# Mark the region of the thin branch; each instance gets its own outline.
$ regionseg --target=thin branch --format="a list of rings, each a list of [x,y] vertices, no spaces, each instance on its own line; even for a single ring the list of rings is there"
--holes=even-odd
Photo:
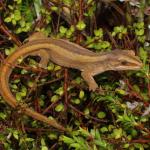
[[[12,33],[11,33],[7,27],[3,22],[1,16],[0,17],[0,30],[8,36],[17,46],[21,46],[22,44],[18,38]]]

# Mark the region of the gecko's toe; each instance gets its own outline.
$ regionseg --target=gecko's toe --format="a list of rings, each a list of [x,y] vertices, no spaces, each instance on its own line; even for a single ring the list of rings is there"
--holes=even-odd
[[[47,69],[47,67],[49,60],[46,60],[42,59],[39,64],[39,68],[40,67],[44,69]]]
[[[93,91],[97,91],[95,90],[99,87],[98,86],[97,84],[94,84],[89,86],[89,90],[95,92]]]

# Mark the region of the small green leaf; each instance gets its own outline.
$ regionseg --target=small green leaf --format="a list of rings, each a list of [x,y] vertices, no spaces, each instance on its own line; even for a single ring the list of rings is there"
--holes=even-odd
[[[22,2],[22,0],[13,0],[17,2],[17,4],[21,4]]]
[[[56,133],[50,133],[48,136],[50,140],[56,140],[58,137]]]
[[[77,150],[81,149],[81,145],[78,143],[74,143],[70,144],[70,146],[71,147],[75,148],[75,150]]]
[[[8,7],[10,10],[14,10],[14,7],[12,5],[8,5]]]
[[[60,112],[64,110],[64,105],[61,103],[59,104],[55,107],[55,111],[58,112]]]
[[[77,99],[72,99],[71,102],[75,104],[80,104],[80,99],[76,98]]]
[[[20,93],[22,97],[26,96],[27,92],[27,88],[24,86],[22,86],[21,91]]]
[[[25,141],[28,142],[32,142],[36,139],[30,138],[25,138]]]
[[[51,97],[51,101],[52,103],[58,101],[58,100],[60,96],[56,95],[54,95]]]
[[[66,136],[61,136],[60,138],[63,142],[67,144],[72,144],[76,142],[73,140],[73,139]]]
[[[88,4],[89,4],[94,0],[88,0],[87,3]]]
[[[43,99],[39,99],[39,104],[42,108],[44,106],[45,102]]]
[[[115,37],[117,33],[114,31],[110,34],[114,37]]]
[[[135,34],[138,36],[140,36],[144,35],[144,29],[139,29],[141,30],[135,30]]]
[[[146,36],[144,35],[142,36],[138,36],[137,38],[139,42],[144,43],[146,39]]]
[[[102,38],[103,36],[103,30],[101,28],[97,30],[94,30],[94,35],[97,37]]]
[[[58,11],[58,7],[54,6],[51,6],[51,10],[54,11]]]
[[[80,133],[85,137],[89,137],[90,135],[89,131],[80,127],[79,130]]]
[[[48,147],[47,146],[43,146],[42,145],[41,150],[48,150]]]
[[[12,24],[15,25],[16,25],[16,20],[14,19],[12,19]]]
[[[11,22],[12,18],[11,17],[7,17],[3,20],[6,22]]]
[[[108,128],[109,131],[112,131],[115,127],[113,125],[109,125]]]
[[[23,69],[21,70],[21,74],[27,74],[29,72],[27,70]]]
[[[113,130],[113,134],[116,140],[117,139],[118,139],[122,137],[123,133],[123,132],[122,128],[118,128],[120,129],[115,129]]]
[[[21,93],[19,92],[17,93],[16,94],[16,99],[17,101],[21,101],[22,99]]]
[[[90,112],[89,108],[85,108],[84,110],[84,114],[87,115],[91,114],[90,113]]]
[[[66,5],[71,5],[72,1],[73,0],[63,0],[63,3]]]
[[[19,10],[15,10],[14,13],[16,22],[17,21],[21,19],[21,12]]]
[[[147,51],[146,51],[142,48],[140,46],[140,57],[143,61],[145,63],[147,59],[148,56]]]
[[[77,29],[80,30],[84,30],[86,26],[86,25],[83,21],[79,21],[76,26]]]
[[[136,143],[134,144],[135,148],[138,148],[140,150],[144,150],[143,145],[144,144]]]
[[[57,71],[61,69],[61,66],[55,65],[54,71]]]
[[[18,89],[17,85],[15,84],[11,84],[11,88],[16,90],[17,89]]]
[[[26,23],[24,20],[20,20],[19,23],[22,28],[25,27]]]
[[[75,80],[75,81],[77,84],[81,84],[82,78],[81,77],[77,77]]]
[[[97,115],[98,118],[102,119],[106,117],[106,113],[101,111],[101,113],[100,111]]]
[[[66,31],[66,36],[67,38],[71,38],[74,32],[75,32],[75,28],[72,24],[71,26],[67,32]]]
[[[108,128],[107,127],[103,127],[99,130],[103,133],[108,132]]]
[[[136,22],[138,23],[134,23],[133,26],[135,28],[139,29],[144,28],[144,22]]]
[[[46,145],[45,141],[42,137],[41,141],[41,145],[44,146]]]
[[[131,145],[127,143],[125,144],[124,144],[123,148],[127,148]]]
[[[133,89],[137,92],[139,93],[140,91],[140,87],[139,89],[138,85],[133,85]]]
[[[122,89],[121,89],[117,88],[119,89],[114,90],[121,95],[126,95],[126,91]]]
[[[18,131],[14,131],[13,133],[13,137],[18,140],[19,138],[18,133],[19,135]]]
[[[87,16],[92,18],[92,16],[93,16],[95,12],[97,7],[96,8],[96,4],[92,3],[95,4],[93,6],[88,8],[87,12],[84,13],[84,16]]]
[[[107,41],[103,41],[102,43],[101,41],[102,49],[110,48],[108,47],[110,47],[110,43]]]
[[[8,55],[12,54],[15,50],[15,47],[9,49],[5,49],[5,54]]]
[[[16,79],[12,82],[15,83],[19,83],[20,81],[20,79]]]
[[[138,135],[137,130],[133,129],[131,130],[131,134],[134,138],[135,137]]]
[[[111,47],[110,43],[107,41],[102,41],[98,43],[93,43],[94,49],[99,50],[103,50]]]
[[[8,116],[4,113],[0,112],[0,118],[3,120]]]
[[[63,96],[64,91],[63,87],[58,88],[55,92],[57,94],[61,96],[62,94]]]
[[[34,86],[34,82],[32,81],[27,81],[27,83],[28,87],[32,88]]]
[[[60,26],[59,30],[61,34],[65,34],[67,32],[67,28],[63,27],[65,26]]]
[[[81,90],[79,94],[79,98],[82,99],[84,98],[84,94],[85,95],[83,90]]]
[[[51,62],[51,64],[50,62],[47,68],[48,71],[53,71],[55,66],[54,63]]]
[[[75,28],[72,24],[69,29],[72,33],[73,32],[75,31]]]

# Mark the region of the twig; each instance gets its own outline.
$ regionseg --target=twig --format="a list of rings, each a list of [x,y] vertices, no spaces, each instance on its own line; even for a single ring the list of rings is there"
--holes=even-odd
[[[64,73],[64,94],[66,107],[68,104],[68,95],[67,91],[68,85],[68,70],[69,69],[65,68]]]
[[[64,70],[64,105],[65,103],[64,107],[64,111],[65,115],[64,113],[65,119],[65,123],[67,123],[67,117],[68,103],[68,94],[67,90],[68,86],[68,70],[66,67]]]
[[[150,143],[150,140],[140,139],[136,139],[138,140],[131,140],[130,143],[140,143],[145,144],[146,143]]]
[[[62,76],[56,79],[51,80],[47,82],[39,84],[36,86],[38,87],[48,84],[50,84],[54,82],[58,81],[64,78],[64,76]]]
[[[79,14],[78,21],[84,20],[83,19],[83,12],[84,14],[83,9],[84,5],[83,7],[84,1],[83,0],[79,0]],[[76,42],[79,44],[81,42],[83,37],[81,33],[79,31],[78,34]]]
[[[42,113],[43,115],[47,113],[58,101],[57,101],[55,102],[54,102],[48,106],[48,107],[44,109]]]
[[[5,33],[9,38],[10,36],[10,40],[11,38],[12,40],[17,46],[21,46],[22,44],[18,38],[12,33],[10,33],[9,29],[7,27],[3,22],[1,16],[0,17],[0,30]]]
[[[150,99],[150,84],[149,82],[147,86],[148,90],[148,95]]]
[[[85,116],[95,121],[100,122],[107,123],[109,121],[105,120],[102,120],[95,117],[89,115],[85,115],[84,113],[80,111],[76,108],[70,104],[68,106],[72,109],[79,114],[83,116]]]
[[[139,94],[141,93],[136,92],[133,88],[131,84],[130,85],[129,80],[126,79],[125,81],[129,89],[133,91],[132,92],[130,91],[132,94],[133,95],[139,99],[143,101],[143,97]]]

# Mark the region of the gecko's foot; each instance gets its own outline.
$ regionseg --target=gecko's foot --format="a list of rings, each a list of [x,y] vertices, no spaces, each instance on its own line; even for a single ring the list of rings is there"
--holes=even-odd
[[[100,86],[96,89],[96,93],[103,94],[104,94],[104,91],[102,87]]]
[[[39,67],[44,68],[42,69],[47,69],[47,64],[48,66],[49,58],[48,60],[46,59],[41,59],[41,61],[39,63]]]
[[[91,84],[93,85],[89,85],[89,90],[95,92],[93,91],[97,91],[95,90],[99,87],[98,86],[97,84]]]

